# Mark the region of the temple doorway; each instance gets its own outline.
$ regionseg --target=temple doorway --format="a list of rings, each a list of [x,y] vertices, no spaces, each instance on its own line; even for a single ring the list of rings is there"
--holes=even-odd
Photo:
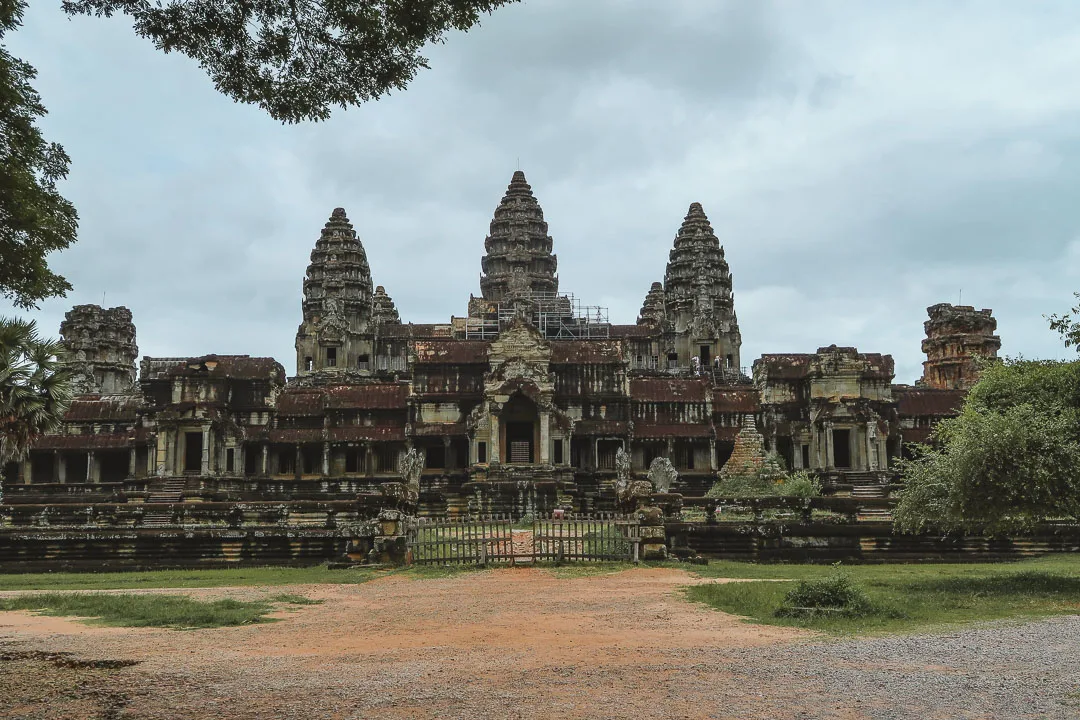
[[[536,458],[538,419],[536,404],[521,394],[516,394],[507,403],[500,416],[505,429],[504,462],[511,464],[533,464],[537,462]]]

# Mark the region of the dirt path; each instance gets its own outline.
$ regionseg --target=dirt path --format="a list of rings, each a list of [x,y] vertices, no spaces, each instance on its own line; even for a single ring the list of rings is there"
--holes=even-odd
[[[791,674],[774,659],[761,669],[754,657],[794,651],[816,636],[793,630],[750,625],[682,599],[678,587],[694,581],[685,572],[667,569],[640,569],[609,575],[561,579],[537,569],[523,567],[419,581],[395,575],[353,587],[332,585],[166,591],[202,597],[253,598],[287,591],[326,601],[282,614],[283,622],[245,627],[192,631],[88,627],[69,620],[0,612],[0,644],[7,654],[0,666],[0,718],[564,718],[878,718],[856,701],[831,699],[829,689]],[[39,652],[65,652],[80,660],[137,660],[137,666],[107,669],[42,657]]]

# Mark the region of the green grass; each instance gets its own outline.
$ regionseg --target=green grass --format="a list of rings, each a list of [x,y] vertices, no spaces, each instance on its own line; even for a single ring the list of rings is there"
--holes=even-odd
[[[282,604],[293,605],[315,604],[321,602],[296,595],[280,595],[260,601],[241,601],[229,599],[202,601],[180,595],[99,593],[53,593],[23,595],[0,599],[0,611],[27,610],[44,615],[78,617],[94,624],[134,627],[162,627],[178,629],[210,628],[246,625],[271,621],[265,616]]]
[[[324,566],[295,568],[276,567],[194,570],[171,570],[138,572],[5,574],[0,574],[0,590],[78,590],[164,588],[201,588],[235,586],[287,585],[298,584],[358,584],[387,574],[386,570],[360,568],[331,570]]]
[[[693,586],[686,589],[688,598],[760,623],[811,628],[835,634],[915,631],[935,626],[1014,618],[1033,618],[1051,615],[1080,613],[1080,556],[1061,555],[1013,563],[874,565],[844,566],[847,574],[875,605],[890,611],[859,617],[844,617],[832,612],[805,617],[777,617],[775,613],[794,584],[785,582],[751,582]],[[827,566],[799,565],[764,565],[718,562],[694,570],[704,577],[732,577],[777,580],[812,580],[826,578],[833,570]]]

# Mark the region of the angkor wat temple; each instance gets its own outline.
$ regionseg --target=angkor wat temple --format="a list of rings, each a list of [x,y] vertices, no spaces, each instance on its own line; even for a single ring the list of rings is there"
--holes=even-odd
[[[466,315],[442,324],[403,323],[388,293],[374,283],[364,248],[342,208],[335,209],[316,241],[303,282],[302,320],[296,335],[296,377],[274,359],[221,354],[189,358],[142,358],[136,374],[135,324],[128,309],[77,305],[59,328],[81,386],[60,431],[39,439],[26,461],[5,467],[4,500],[8,503],[344,500],[398,479],[398,459],[412,446],[425,452],[419,504],[421,514],[511,513],[518,516],[560,508],[586,512],[613,509],[617,449],[627,450],[634,470],[644,472],[655,457],[668,457],[680,474],[674,490],[688,497],[704,494],[721,472],[743,472],[774,451],[788,467],[818,473],[830,494],[878,495],[893,479],[891,468],[910,442],[926,442],[936,421],[955,413],[976,372],[974,356],[995,356],[1000,345],[991,311],[944,304],[929,307],[924,378],[914,386],[895,384],[892,356],[831,345],[806,354],[768,354],[744,368],[731,272],[723,249],[701,205],[693,202],[675,236],[662,282],[652,283],[635,324],[611,324],[604,309],[587,305],[560,290],[549,227],[523,173],[517,171],[493,216],[481,263],[480,297],[469,298]]]

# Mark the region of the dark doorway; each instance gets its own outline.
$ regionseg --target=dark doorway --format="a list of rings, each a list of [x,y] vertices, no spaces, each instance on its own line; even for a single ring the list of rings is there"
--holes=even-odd
[[[834,467],[842,469],[851,467],[851,461],[850,430],[846,429],[835,429],[833,432],[833,445]]]
[[[261,448],[250,446],[244,446],[244,471],[245,475],[254,475],[258,474],[261,457]]]
[[[533,423],[516,421],[507,423],[507,428],[506,432],[508,448],[508,462],[516,464],[533,464]]]
[[[101,451],[98,453],[100,472],[100,478],[101,482],[121,482],[129,475],[130,455],[128,451]]]
[[[505,462],[512,464],[531,464],[536,462],[536,431],[538,416],[536,405],[521,393],[513,396],[504,408],[500,416],[505,423],[506,432]]]
[[[810,450],[809,445],[803,443],[802,448],[802,465],[804,469],[810,469]]]
[[[702,368],[708,368],[711,361],[711,353],[710,346],[706,345],[701,345],[699,348],[699,357]]]
[[[189,473],[201,471],[202,451],[202,432],[186,432],[185,435],[184,471]]]

